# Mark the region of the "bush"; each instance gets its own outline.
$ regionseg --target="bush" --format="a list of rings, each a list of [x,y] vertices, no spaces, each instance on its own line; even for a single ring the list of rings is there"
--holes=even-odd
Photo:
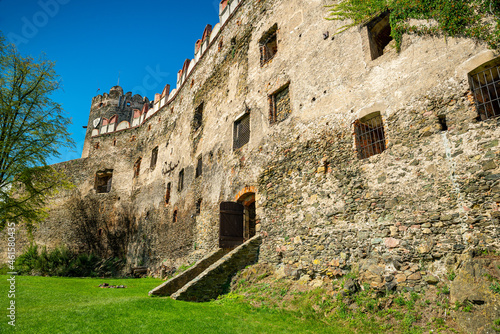
[[[65,247],[59,247],[48,252],[45,246],[39,253],[38,245],[32,243],[28,248],[25,253],[18,257],[15,264],[17,270],[20,274],[33,275],[79,277],[110,276],[117,276],[124,265],[124,261],[118,258],[112,258],[104,259],[92,254],[77,254],[72,252]]]

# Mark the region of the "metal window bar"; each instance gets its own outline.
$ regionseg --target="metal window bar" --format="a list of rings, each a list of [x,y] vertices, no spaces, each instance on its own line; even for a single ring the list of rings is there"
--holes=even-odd
[[[234,123],[233,147],[234,151],[242,147],[249,142],[250,134],[250,118],[249,113],[242,118]]]
[[[475,101],[478,117],[483,120],[500,116],[500,71],[499,66],[495,66],[469,76],[469,82]]]
[[[359,159],[364,159],[377,154],[381,153],[386,149],[384,129],[382,119],[380,115],[377,115],[373,117],[362,121],[358,120],[356,121],[355,125],[356,147]]]
[[[274,25],[261,39],[259,42],[260,52],[260,62],[261,66],[262,66],[269,61],[276,55],[277,51],[277,25]]]

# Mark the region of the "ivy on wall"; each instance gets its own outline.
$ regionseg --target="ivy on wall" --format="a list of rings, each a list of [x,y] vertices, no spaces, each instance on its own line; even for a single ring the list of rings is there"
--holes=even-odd
[[[390,18],[391,34],[396,43],[396,49],[400,50],[403,33],[411,34],[452,37],[463,37],[470,38],[487,43],[491,49],[500,49],[500,0],[345,0],[328,6],[328,20],[351,20],[351,22],[341,27],[338,32],[339,33],[353,26],[365,24],[385,11],[389,11]],[[427,20],[434,24],[414,26],[410,24],[410,19]]]

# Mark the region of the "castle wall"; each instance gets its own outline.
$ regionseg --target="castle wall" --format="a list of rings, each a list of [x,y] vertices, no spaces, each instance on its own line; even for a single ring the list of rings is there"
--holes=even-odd
[[[361,268],[366,281],[377,287],[397,281],[399,286],[418,286],[428,274],[440,275],[459,260],[461,255],[474,248],[498,248],[498,140],[497,120],[479,122],[470,99],[467,74],[473,57],[485,55],[485,47],[470,40],[405,36],[401,52],[397,53],[388,45],[381,56],[372,61],[367,27],[352,28],[339,35],[333,34],[343,23],[324,20],[326,1],[242,1],[222,25],[215,27],[203,55],[196,54],[195,63],[158,110],[138,126],[126,130],[92,136],[92,121],[98,114],[94,97],[83,156],[88,158],[72,161],[67,173],[73,177],[77,188],[58,197],[50,217],[36,232],[36,240],[53,247],[58,241],[78,247],[78,238],[69,237],[90,213],[74,215],[74,195],[85,203],[99,203],[92,233],[98,235],[103,228],[99,243],[107,254],[126,253],[129,265],[175,266],[198,259],[218,246],[219,206],[220,201],[236,200],[248,188],[256,191],[257,231],[264,236],[260,260],[273,263],[287,275],[341,275],[354,268]],[[374,111],[380,112],[384,126],[386,151],[365,159],[359,160],[353,133],[355,121]],[[290,113],[285,120],[270,124],[270,98],[288,84]],[[250,139],[241,149],[233,150],[234,123],[249,111]],[[261,66],[260,42],[277,23],[277,54]],[[96,172],[111,169],[113,173],[111,192],[96,194],[94,187]],[[67,239],[57,239],[46,231],[63,217],[69,217],[58,229]],[[196,165],[201,155],[203,163],[202,175],[196,177]],[[126,250],[111,245],[117,237],[126,245]],[[152,153],[158,147],[157,164],[151,165]],[[201,104],[203,108],[200,124],[195,117]],[[134,177],[134,167],[141,157],[139,174]],[[286,98],[276,108],[289,108]],[[183,169],[183,188],[179,187],[179,175]],[[436,263],[423,270],[421,262]],[[169,182],[171,186],[168,203],[165,197]],[[202,208],[198,214],[195,205],[200,199]],[[448,129],[442,132],[444,116]],[[113,113],[105,111],[100,118]]]

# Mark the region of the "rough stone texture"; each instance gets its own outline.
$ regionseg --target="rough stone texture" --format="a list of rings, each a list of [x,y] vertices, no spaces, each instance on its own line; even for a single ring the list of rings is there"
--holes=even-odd
[[[296,278],[307,275],[312,279],[321,276],[338,277],[357,270],[364,281],[377,288],[417,289],[428,284],[425,277],[431,275],[440,279],[452,268],[456,268],[471,249],[499,249],[500,158],[498,118],[479,122],[467,80],[471,63],[489,53],[485,46],[470,40],[405,35],[400,54],[388,47],[380,57],[371,61],[366,27],[352,28],[332,38],[322,38],[327,30],[331,35],[345,23],[324,20],[326,1],[313,0],[242,1],[190,74],[186,82],[166,105],[137,128],[86,138],[87,157],[58,165],[71,177],[77,188],[60,194],[54,199],[49,219],[41,224],[34,236],[37,242],[50,248],[62,243],[78,249],[81,239],[74,237],[82,221],[71,208],[75,198],[87,201],[97,198],[100,204],[92,208],[98,222],[86,231],[86,236],[96,236],[100,227],[106,232],[99,243],[104,253],[122,252],[129,266],[145,265],[153,269],[161,264],[173,267],[200,259],[218,247],[219,205],[221,201],[237,201],[246,188],[255,193],[257,228],[263,239],[260,260],[281,268],[281,274]],[[386,151],[362,160],[357,158],[353,122],[372,111],[380,112],[384,126]],[[271,125],[269,97],[288,84],[291,112],[285,120]],[[277,38],[278,50],[273,60],[260,66],[259,40],[274,24],[278,25]],[[250,112],[250,141],[240,149],[232,150],[234,123],[243,112]],[[96,194],[94,189],[96,171],[113,168],[113,181],[110,193]],[[195,109],[203,102],[202,124],[195,130],[193,124]],[[194,177],[199,155],[203,158],[203,175]],[[158,146],[158,163],[151,166],[151,152]],[[134,164],[140,156],[142,161],[138,177],[134,177]],[[110,240],[120,240],[125,249],[110,247]],[[102,96],[115,102],[117,88],[113,92]],[[98,114],[93,100],[89,122]],[[184,170],[183,188],[179,189],[179,173]],[[171,183],[169,203],[165,201],[166,187]],[[443,132],[440,121],[444,116],[448,130]],[[199,214],[195,204],[200,198],[202,202]]]
[[[212,265],[197,277],[175,293],[170,296],[174,299],[189,301],[195,301],[202,302],[217,298],[219,295],[229,291],[229,289],[232,277],[240,270],[258,261],[259,249],[262,239],[260,235],[257,235],[236,248]]]
[[[149,292],[149,295],[160,296],[169,296],[180,289],[184,286],[189,282],[194,279],[214,263],[226,254],[229,251],[225,249],[218,249],[199,261],[190,268],[176,276],[168,280],[160,285]]]
[[[500,294],[493,292],[490,288],[493,278],[497,283],[500,279],[500,257],[487,257],[470,259],[463,263],[451,285],[450,294],[450,301],[452,304],[467,305],[471,306],[471,312],[456,311],[455,316],[458,324],[463,328],[464,332],[482,334],[498,332],[493,329],[495,320],[500,319]]]

